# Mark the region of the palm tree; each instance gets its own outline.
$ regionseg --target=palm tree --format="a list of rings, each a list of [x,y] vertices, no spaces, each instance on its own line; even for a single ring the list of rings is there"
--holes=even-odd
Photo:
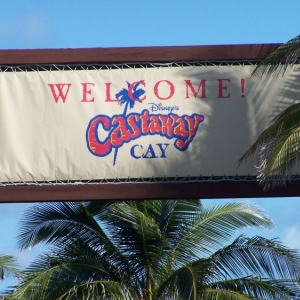
[[[238,163],[245,161],[254,156],[258,155],[259,159],[259,178],[267,187],[271,184],[283,183],[291,178],[297,171],[299,167],[300,157],[300,102],[287,108],[274,119],[266,130],[263,131],[256,141],[241,158]],[[300,56],[300,34],[281,46],[257,66],[251,75],[276,74],[284,73],[288,65],[291,65],[297,62]]]
[[[2,280],[7,277],[12,276],[20,277],[21,276],[21,272],[19,271],[17,267],[18,265],[16,258],[10,255],[6,255],[0,254],[0,280]]]
[[[22,277],[22,273],[21,272],[18,268],[18,264],[16,258],[10,255],[6,255],[0,254],[0,280],[3,280],[9,277],[15,277],[20,279]],[[4,299],[5,295],[9,294],[10,291],[8,290],[6,291],[0,292],[0,299]]]
[[[49,203],[39,204],[27,210],[20,224],[21,231],[18,237],[18,244],[23,250],[43,242],[50,245],[48,250],[30,265],[25,271],[25,277],[12,295],[12,299],[72,300],[76,299],[177,300],[204,299],[208,300],[225,299],[237,300],[254,299],[298,299],[300,291],[297,281],[300,275],[300,257],[297,252],[286,248],[276,240],[269,240],[258,236],[251,238],[241,235],[227,245],[228,241],[234,237],[237,231],[250,226],[266,228],[272,228],[272,222],[258,207],[243,203],[233,203],[204,207],[199,200],[146,200],[142,201]]]

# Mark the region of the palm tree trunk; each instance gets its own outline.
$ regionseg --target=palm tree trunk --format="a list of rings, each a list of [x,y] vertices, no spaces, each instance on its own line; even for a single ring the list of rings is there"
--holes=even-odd
[[[113,165],[115,165],[117,157],[118,149],[119,148],[115,148],[114,156],[113,161]],[[129,103],[128,101],[125,105],[125,107],[123,113],[124,118],[126,115]]]

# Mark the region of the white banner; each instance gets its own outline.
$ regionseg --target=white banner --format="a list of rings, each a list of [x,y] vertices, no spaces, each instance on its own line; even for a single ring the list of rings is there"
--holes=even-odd
[[[293,70],[289,70],[283,77],[249,78],[254,66],[200,66],[190,67],[113,69],[107,70],[8,72],[0,74],[0,140],[1,144],[0,161],[0,182],[108,179],[165,177],[255,175],[255,169],[245,165],[237,168],[238,160],[277,114],[296,101],[299,90],[295,92],[299,85],[292,86],[297,79]]]

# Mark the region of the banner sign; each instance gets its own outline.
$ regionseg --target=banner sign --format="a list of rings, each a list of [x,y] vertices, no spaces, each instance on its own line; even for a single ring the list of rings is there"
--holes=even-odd
[[[4,72],[0,74],[0,140],[1,144],[0,161],[0,182],[75,180],[94,180],[111,179],[204,176],[238,176],[256,175],[255,167],[243,165],[238,168],[238,160],[277,114],[295,102],[298,94],[293,89],[292,82],[297,80],[292,69],[288,70],[284,76],[259,78],[250,77],[253,66],[228,65],[224,66],[206,66],[114,69],[84,70]]]

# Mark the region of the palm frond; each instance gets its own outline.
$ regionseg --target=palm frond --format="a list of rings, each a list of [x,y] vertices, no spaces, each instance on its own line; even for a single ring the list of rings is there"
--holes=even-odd
[[[258,156],[259,163],[258,168],[259,174],[258,179],[267,186],[283,183],[291,178],[296,172],[299,166],[300,152],[300,104],[299,103],[289,107],[273,120],[270,125],[259,137],[256,141],[240,159],[239,162],[240,165],[243,161],[248,161],[250,158]]]
[[[299,157],[300,130],[300,124],[299,120],[300,112],[300,104],[295,104],[285,110],[271,122],[270,126],[262,133],[256,141],[240,159],[239,164],[242,162],[254,157],[258,157],[258,167],[259,174],[258,178],[265,188],[269,188],[271,186],[283,184],[295,174],[299,165],[298,161]],[[291,65],[299,61],[300,53],[300,34],[281,46],[259,64],[254,70],[252,75],[275,74],[284,73],[288,65]]]
[[[235,202],[203,208],[197,220],[192,224],[174,247],[169,259],[183,263],[190,263],[199,257],[209,254],[223,246],[237,231],[252,226],[250,227],[272,228],[273,224],[269,218],[264,214],[262,212],[260,208],[252,206],[247,203],[233,203]]]
[[[100,201],[94,201],[84,202],[83,204],[85,207],[88,214],[89,214],[97,220],[95,221],[101,221],[104,216],[110,211],[115,204],[115,201],[107,200],[108,201],[102,200]]]
[[[159,225],[161,233],[167,235],[170,243],[175,246],[177,240],[181,236],[182,232],[185,228],[189,228],[189,225],[194,223],[194,220],[197,219],[203,207],[201,201],[198,199],[191,199],[179,200],[173,199],[175,200],[157,200],[139,201],[138,204],[142,203],[147,206],[147,211],[143,212],[152,217]]]
[[[102,227],[93,217],[93,212],[99,217],[101,213],[99,209],[92,205],[88,206],[82,203],[61,203],[50,203],[37,205],[32,207],[26,212],[21,221],[21,232],[18,238],[19,245],[23,249],[33,246],[41,242],[45,242],[58,247],[64,247],[78,243],[92,248],[103,256],[109,257],[112,262],[118,262],[119,266],[124,265],[128,267],[128,263],[127,259],[120,250],[113,242]],[[108,209],[106,205],[103,208],[105,212],[102,217],[106,216]]]
[[[133,299],[130,294],[124,293],[124,290],[120,284],[115,282],[110,281],[110,282],[104,281],[106,282],[100,281],[94,281],[87,284],[77,285],[74,286],[59,297],[57,300],[72,300],[77,299],[94,300],[98,299],[111,300],[129,300]],[[52,297],[48,300],[53,299]]]
[[[205,289],[205,295],[203,298],[199,298],[199,300],[201,299],[210,300],[216,300],[220,299],[225,300],[255,300],[255,298],[249,295],[238,292],[234,290],[230,290],[224,289],[225,290],[218,289],[209,288]]]
[[[232,244],[221,249],[212,255],[211,259],[212,259],[214,267],[214,276],[218,278],[234,276],[232,277],[242,277],[246,275],[253,274],[262,278],[280,278],[300,280],[300,257],[297,251],[291,250],[285,247],[279,242],[276,240],[270,240],[258,236],[251,238],[239,236]]]
[[[157,299],[161,300],[165,299],[190,300],[198,299],[197,283],[198,277],[194,272],[193,268],[187,265],[177,270],[171,274],[171,276],[161,283],[155,291],[155,295]]]
[[[281,280],[275,279],[270,280],[266,279],[256,276],[248,276],[243,278],[233,279],[228,279],[213,283],[206,291],[206,299],[215,299],[218,297],[222,297],[222,299],[253,299],[276,300],[292,300],[299,299],[300,292],[299,285],[296,281]]]
[[[158,273],[160,267],[158,262],[167,254],[163,251],[167,251],[168,247],[165,240],[162,238],[159,226],[150,215],[145,214],[140,210],[136,209],[136,207],[122,203],[117,203],[114,210],[109,214],[105,220],[107,228],[111,232],[110,237],[113,242],[118,248],[120,252],[122,252],[135,267],[135,271],[142,276],[147,273],[151,278],[156,273]],[[136,205],[142,205],[140,202]]]
[[[293,64],[297,61],[300,56],[300,35],[299,35],[285,43],[273,52],[256,67],[251,75],[258,75],[260,76],[267,73],[278,73],[281,71],[285,71],[288,65]]]
[[[14,299],[38,300],[42,299],[47,300],[59,299],[63,300],[84,299],[112,299],[116,300],[123,299],[125,300],[132,299],[125,291],[124,287],[122,287],[120,283],[109,280],[93,280],[83,283],[78,283],[74,277],[60,277],[55,278],[56,272],[49,273],[51,274],[46,274],[42,277],[36,274],[37,278],[24,278],[27,280],[26,284],[19,286],[11,296]],[[67,276],[68,276],[67,269],[63,268],[55,271],[62,272]],[[71,278],[75,280],[72,283]],[[63,283],[59,285],[58,283]]]
[[[104,259],[101,255],[91,249],[87,249],[78,244],[61,249],[56,247],[48,253],[39,256],[38,259],[25,270],[26,275],[14,294],[17,298],[24,299],[74,299],[75,296],[80,298],[89,299],[98,299],[101,294],[104,299],[127,299],[124,295],[124,290],[126,290],[126,283],[131,287],[131,282],[126,280],[128,277],[114,266],[110,265],[109,258]],[[89,297],[82,297],[85,292]],[[125,278],[125,282],[122,278],[121,273]],[[131,273],[126,275],[130,277]]]
[[[105,236],[99,225],[83,204],[79,202],[62,203],[58,202],[56,203],[49,203],[39,204],[29,208],[21,219],[19,227],[20,234],[17,237],[18,246],[22,249],[27,249],[42,242],[49,243],[54,243],[58,241],[63,241],[67,242],[72,240],[72,237],[76,236],[77,238],[88,239],[93,236],[96,232],[100,235]]]
[[[10,255],[4,255],[0,254],[0,279],[2,280],[7,277],[11,277],[12,276],[20,278],[22,276],[22,272],[18,269],[18,264],[16,258]]]

